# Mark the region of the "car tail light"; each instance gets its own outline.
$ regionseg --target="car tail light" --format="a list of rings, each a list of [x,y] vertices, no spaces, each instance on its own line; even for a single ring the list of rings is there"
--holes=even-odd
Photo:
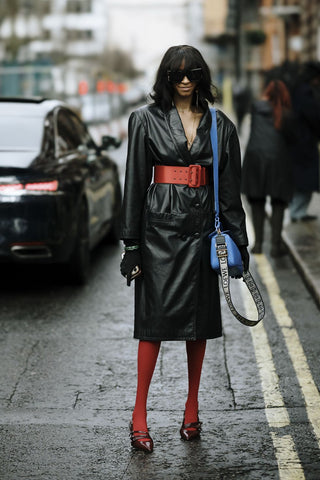
[[[43,182],[27,183],[25,186],[25,190],[32,191],[51,191],[49,192],[57,191],[58,187],[58,182],[59,181],[55,180],[53,181]]]
[[[0,184],[0,194],[7,195],[12,195],[17,194],[22,195],[28,192],[32,193],[33,192],[56,192],[58,189],[58,185],[59,185],[57,180],[52,180],[54,181],[31,182],[24,184],[20,183],[12,184]]]
[[[23,185],[19,183],[20,184],[0,184],[0,192],[4,193],[8,193],[18,191],[16,190],[21,190],[23,189]]]

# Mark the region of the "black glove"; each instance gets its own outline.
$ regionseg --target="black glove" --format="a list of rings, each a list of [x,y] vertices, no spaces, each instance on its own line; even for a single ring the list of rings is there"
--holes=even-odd
[[[122,275],[127,278],[127,285],[130,286],[132,280],[141,274],[141,256],[139,248],[132,250],[126,250],[120,265],[120,270]]]
[[[244,273],[245,272],[247,272],[249,267],[249,255],[247,249],[247,247],[243,246],[238,246],[242,260]],[[242,278],[242,275],[238,275],[238,270],[236,267],[232,267],[230,268],[229,269],[229,276],[230,274],[231,278],[238,279]]]
[[[249,268],[249,261],[250,259],[248,251],[246,246],[240,246],[238,247],[240,252],[243,264],[244,272],[247,272]]]

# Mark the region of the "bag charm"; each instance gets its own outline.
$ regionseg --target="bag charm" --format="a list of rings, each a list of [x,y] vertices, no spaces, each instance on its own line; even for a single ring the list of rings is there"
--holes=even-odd
[[[216,111],[214,108],[210,108],[212,119],[210,135],[213,153],[213,175],[215,202],[215,231],[208,236],[211,240],[210,261],[212,269],[221,275],[221,284],[228,305],[233,315],[243,324],[249,326],[255,326],[264,318],[265,312],[265,306],[259,290],[249,270],[244,273],[241,255],[237,246],[227,231],[222,231],[219,216],[218,170],[218,147],[217,130]],[[244,317],[237,311],[232,302],[230,290],[230,276],[242,276],[245,283],[248,288],[253,299],[258,313],[258,320],[251,320]]]

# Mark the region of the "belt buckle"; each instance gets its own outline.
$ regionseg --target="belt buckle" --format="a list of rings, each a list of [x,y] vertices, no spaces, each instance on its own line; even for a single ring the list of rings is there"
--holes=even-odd
[[[200,187],[201,183],[201,165],[191,165],[189,166],[188,179],[188,185],[189,187],[193,187],[195,188]]]

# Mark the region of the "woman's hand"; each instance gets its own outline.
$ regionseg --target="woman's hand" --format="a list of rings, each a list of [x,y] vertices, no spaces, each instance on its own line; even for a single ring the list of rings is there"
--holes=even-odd
[[[122,275],[127,278],[127,286],[130,286],[132,280],[141,275],[141,256],[139,248],[131,250],[126,250],[123,256],[120,266],[120,270]]]
[[[250,259],[248,251],[246,246],[240,246],[238,247],[240,252],[243,264],[244,272],[247,272],[249,268],[249,263]]]
[[[247,249],[247,247],[243,246],[238,246],[242,260],[243,266],[243,271],[247,273],[249,266],[249,255]],[[230,267],[229,270],[229,274],[231,278],[238,279],[242,278],[242,275],[240,275],[239,276],[237,267]]]

